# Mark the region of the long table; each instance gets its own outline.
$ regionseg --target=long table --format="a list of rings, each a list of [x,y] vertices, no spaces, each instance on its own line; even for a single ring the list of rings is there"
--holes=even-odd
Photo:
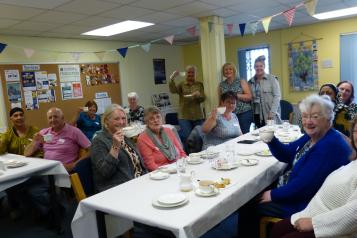
[[[268,149],[266,144],[260,141],[253,144],[238,144],[237,141],[254,138],[251,134],[246,134],[215,147],[216,151],[234,150],[237,159],[252,158],[259,160],[258,166],[242,166],[229,170],[217,170],[212,168],[209,161],[196,165],[189,165],[187,169],[195,172],[195,179],[204,179],[217,180],[223,177],[231,179],[231,184],[220,191],[218,195],[210,197],[201,197],[196,195],[194,191],[186,193],[189,199],[188,203],[181,207],[169,208],[157,208],[152,205],[152,200],[162,194],[179,192],[179,178],[177,174],[171,175],[168,179],[156,181],[151,179],[149,174],[140,177],[85,199],[80,202],[72,222],[72,230],[74,238],[96,238],[101,235],[98,231],[96,214],[101,213],[109,214],[117,218],[118,222],[134,221],[172,231],[176,237],[185,238],[198,237],[202,235],[231,214],[272,183],[279,175],[286,165],[271,157],[264,157],[253,154],[256,152]],[[240,155],[242,151],[246,156]]]

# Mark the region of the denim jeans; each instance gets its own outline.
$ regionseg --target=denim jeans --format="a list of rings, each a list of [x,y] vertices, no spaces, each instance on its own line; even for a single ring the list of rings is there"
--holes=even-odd
[[[237,115],[242,133],[244,134],[249,132],[250,126],[253,121],[253,114],[252,110],[251,110],[238,114]]]
[[[195,126],[199,125],[203,125],[202,124],[204,120],[203,119],[197,120],[193,120],[179,119],[179,124],[180,128],[179,133],[181,139],[184,146],[185,151],[187,151],[187,143],[186,141],[191,132]]]

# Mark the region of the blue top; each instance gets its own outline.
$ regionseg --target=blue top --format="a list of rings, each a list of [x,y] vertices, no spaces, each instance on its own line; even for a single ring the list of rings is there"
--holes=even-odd
[[[208,133],[203,137],[203,150],[207,149],[208,146],[213,145],[217,145],[222,143],[228,140],[239,136],[242,134],[237,116],[233,113],[231,113],[231,119],[229,120],[223,117],[223,114],[217,114],[216,122],[216,126]]]
[[[96,114],[96,116],[94,120],[88,117],[87,113],[85,112],[81,112],[78,119],[76,123],[78,128],[84,133],[89,140],[92,140],[93,136],[96,131],[101,130],[101,120],[100,116]]]
[[[314,145],[296,162],[291,171],[287,184],[271,190],[271,198],[273,202],[279,203],[283,207],[286,217],[290,216],[294,213],[298,212],[304,209],[323,183],[326,177],[332,172],[341,166],[349,163],[349,157],[351,153],[351,149],[341,134],[334,129],[330,129],[323,138],[322,138]],[[272,141],[268,145],[272,153],[279,161],[287,163],[290,168],[292,165],[296,154],[311,138],[306,134],[299,139],[289,144],[283,144],[274,137]]]

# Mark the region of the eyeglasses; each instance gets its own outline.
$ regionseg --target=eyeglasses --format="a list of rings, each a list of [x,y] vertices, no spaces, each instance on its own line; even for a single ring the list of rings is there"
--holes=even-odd
[[[307,121],[309,119],[312,121],[316,121],[320,119],[321,117],[322,119],[322,116],[318,114],[314,114],[312,115],[302,115],[302,119],[303,121]]]

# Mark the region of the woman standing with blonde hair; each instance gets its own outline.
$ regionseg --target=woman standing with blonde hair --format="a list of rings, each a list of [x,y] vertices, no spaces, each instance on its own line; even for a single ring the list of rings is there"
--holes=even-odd
[[[233,112],[237,115],[241,129],[243,134],[249,132],[250,125],[253,121],[253,116],[251,104],[252,96],[249,86],[246,80],[238,77],[237,70],[233,63],[225,63],[222,67],[222,75],[225,79],[220,82],[218,89],[218,94],[220,99],[222,94],[231,91],[235,93],[237,97],[237,101],[235,110]]]

